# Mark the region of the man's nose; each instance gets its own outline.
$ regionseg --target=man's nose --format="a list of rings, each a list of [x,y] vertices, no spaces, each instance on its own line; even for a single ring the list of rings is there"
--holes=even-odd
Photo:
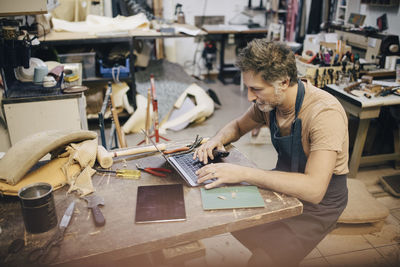
[[[255,94],[251,91],[252,90],[248,88],[247,92],[248,94],[248,101],[251,102],[255,101],[257,98]]]

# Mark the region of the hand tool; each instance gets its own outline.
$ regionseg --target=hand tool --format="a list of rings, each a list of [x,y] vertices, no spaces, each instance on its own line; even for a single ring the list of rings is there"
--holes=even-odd
[[[371,95],[367,93],[363,93],[365,94],[363,95],[369,99],[371,99]]]
[[[361,81],[353,83],[344,88],[343,90],[350,94],[355,95],[351,93],[351,90],[356,87],[360,85],[362,83],[368,83],[372,82],[372,79],[370,79],[370,76],[362,76],[361,79]]]
[[[113,162],[112,158],[115,157],[125,156],[138,154],[148,152],[153,152],[158,150],[152,145],[148,146],[144,146],[134,147],[122,150],[108,152],[104,147],[97,150],[97,160],[99,163],[103,168],[108,168],[112,166]],[[160,143],[161,144],[157,144],[157,148],[160,150],[165,150],[166,148],[166,144]],[[101,147],[103,146],[98,146]]]
[[[68,226],[73,214],[75,206],[75,202],[73,200],[70,204],[66,210],[60,222],[58,230],[46,244],[42,247],[36,249],[30,252],[28,256],[28,261],[31,263],[35,262],[41,265],[50,263],[55,260],[58,256],[60,252],[60,245],[64,237],[65,230]]]
[[[92,194],[90,195],[82,197],[88,202],[88,206],[86,206],[92,210],[92,212],[93,218],[96,226],[103,226],[105,223],[105,219],[99,207],[99,205],[105,206],[104,205],[104,199],[101,197],[97,195]]]
[[[122,169],[110,170],[106,170],[102,169],[94,168],[96,171],[101,172],[108,173],[112,173],[116,175],[118,177],[122,177],[128,179],[139,179],[141,175],[140,171],[136,170],[128,169]]]
[[[8,248],[8,253],[6,257],[3,262],[6,263],[12,255],[18,253],[24,246],[24,240],[20,239],[16,239],[12,241]]]
[[[138,164],[136,164],[136,168],[139,170],[141,170],[153,175],[160,177],[166,177],[166,174],[165,174],[161,172],[171,173],[173,172],[169,169],[163,168],[158,168],[146,167],[144,168],[142,167]]]
[[[164,151],[164,154],[173,154],[175,155],[189,153],[195,149],[195,148],[208,141],[210,139],[208,138],[203,139],[203,138],[196,135],[196,137],[195,141],[191,144],[184,147],[168,150]]]

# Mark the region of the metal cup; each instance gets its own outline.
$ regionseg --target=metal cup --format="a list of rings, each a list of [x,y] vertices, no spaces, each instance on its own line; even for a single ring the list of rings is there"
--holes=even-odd
[[[20,200],[23,218],[26,230],[31,233],[40,233],[45,232],[51,229],[57,225],[57,216],[54,203],[53,193],[53,188],[50,184],[46,183],[35,183],[22,188],[21,188],[18,193]]]

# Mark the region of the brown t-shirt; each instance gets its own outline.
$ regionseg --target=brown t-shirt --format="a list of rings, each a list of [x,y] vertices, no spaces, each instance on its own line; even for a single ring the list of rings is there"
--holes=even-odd
[[[308,158],[310,151],[325,150],[336,151],[337,155],[336,164],[333,173],[337,175],[348,174],[348,122],[346,114],[343,108],[337,99],[333,96],[308,82],[303,84],[305,85],[305,93],[303,102],[298,116],[302,121],[302,143],[305,154]],[[286,136],[290,134],[292,124],[295,114],[294,108],[284,113],[278,112],[276,114],[278,127],[282,136]],[[269,126],[269,112],[261,112],[254,103],[247,112],[248,116],[255,121]]]

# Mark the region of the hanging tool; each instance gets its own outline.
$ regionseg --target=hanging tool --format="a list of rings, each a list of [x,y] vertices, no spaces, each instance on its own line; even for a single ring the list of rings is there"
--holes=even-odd
[[[160,177],[166,177],[166,174],[162,173],[163,172],[167,173],[171,173],[173,172],[169,169],[163,168],[158,168],[146,167],[144,168],[142,167],[138,164],[136,164],[136,168],[139,170],[144,171],[150,174]]]
[[[326,73],[326,69],[324,69],[321,80],[321,88],[325,87],[326,81],[325,83]]]
[[[317,88],[318,86],[318,81],[319,73],[319,69],[316,69],[314,79],[314,84]]]
[[[92,210],[92,212],[93,218],[96,226],[103,226],[105,223],[105,219],[99,207],[99,205],[104,206],[104,199],[101,197],[92,193],[92,194],[88,196],[84,196],[83,198],[88,202],[88,206],[86,206]]]
[[[340,72],[338,69],[336,72],[335,80],[335,84],[338,85],[340,84]]]
[[[128,179],[139,179],[141,175],[140,171],[136,170],[128,169],[122,169],[110,170],[106,170],[102,169],[94,168],[97,172],[112,173],[116,175],[118,177],[120,177]]]
[[[54,261],[58,256],[60,252],[60,245],[64,237],[65,230],[68,226],[73,214],[75,206],[74,200],[68,207],[65,212],[60,222],[58,230],[46,244],[42,247],[36,249],[30,252],[28,256],[28,261],[31,263],[37,263],[40,265],[48,264]]]
[[[327,71],[329,75],[330,79],[330,84],[333,84],[333,76],[334,70],[332,69],[328,69],[328,71]]]

